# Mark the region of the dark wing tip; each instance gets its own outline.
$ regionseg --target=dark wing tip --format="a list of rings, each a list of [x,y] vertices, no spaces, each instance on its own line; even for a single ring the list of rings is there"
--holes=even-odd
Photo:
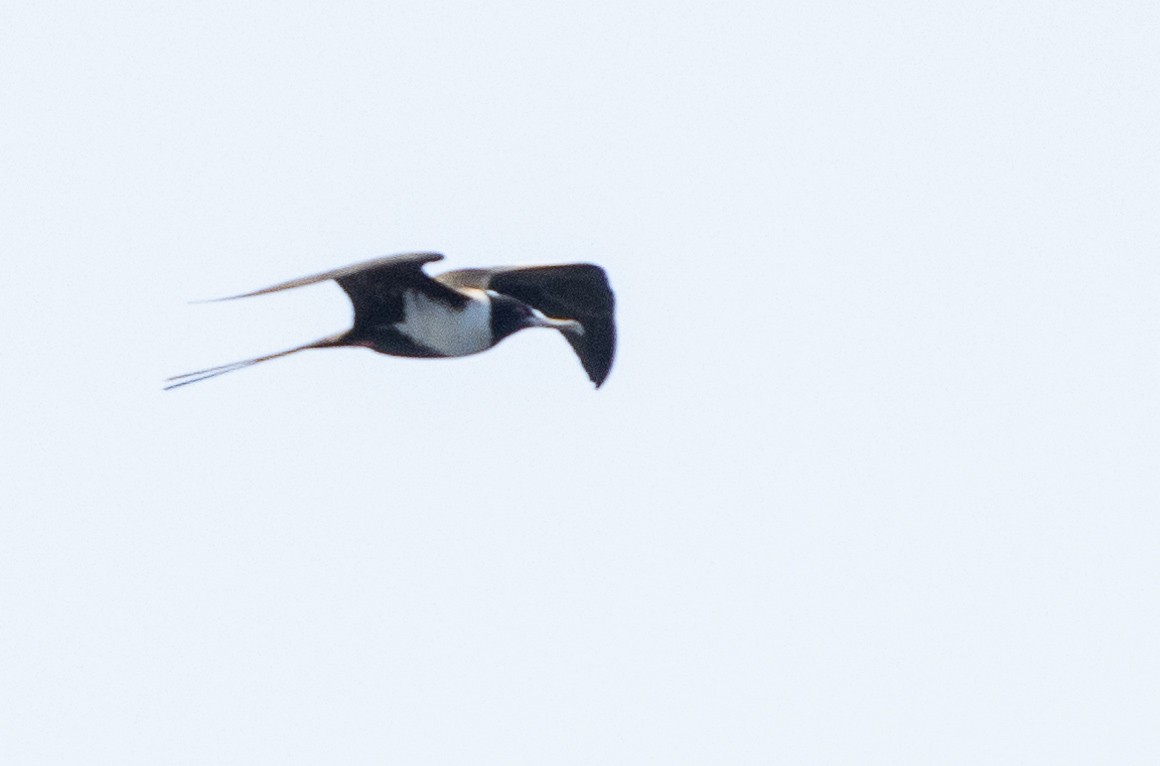
[[[612,366],[616,349],[615,297],[603,268],[591,263],[574,263],[536,267],[513,267],[488,270],[464,270],[460,278],[483,283],[487,287],[522,301],[553,318],[574,319],[582,323],[585,332],[582,336],[565,335],[592,382],[599,388],[607,378]]]
[[[585,330],[582,336],[569,335],[565,336],[574,350],[590,380],[594,383],[596,388],[600,388],[609,375],[614,361],[616,342],[616,328],[611,314],[606,316],[580,318]]]

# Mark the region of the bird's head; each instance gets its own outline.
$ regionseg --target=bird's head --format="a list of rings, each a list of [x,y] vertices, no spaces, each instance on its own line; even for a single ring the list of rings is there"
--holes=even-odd
[[[535,327],[545,327],[559,330],[572,335],[582,335],[584,331],[582,324],[575,319],[559,319],[548,317],[529,305],[509,296],[489,291],[491,302],[491,324],[493,341],[497,342],[520,330]]]

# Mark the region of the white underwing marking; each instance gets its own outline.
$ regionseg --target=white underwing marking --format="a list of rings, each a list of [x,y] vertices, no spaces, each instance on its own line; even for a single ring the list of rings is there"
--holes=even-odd
[[[462,289],[458,291],[470,299],[464,307],[457,309],[417,291],[409,291],[403,295],[403,321],[394,324],[394,328],[414,342],[437,353],[447,356],[462,356],[485,351],[491,344],[490,302],[485,291],[477,289]]]

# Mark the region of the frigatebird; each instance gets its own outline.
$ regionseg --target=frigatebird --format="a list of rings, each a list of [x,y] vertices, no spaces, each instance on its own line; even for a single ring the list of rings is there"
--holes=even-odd
[[[276,353],[167,378],[166,391],[310,348],[363,347],[392,356],[433,358],[467,356],[487,350],[514,333],[525,328],[544,327],[559,330],[570,343],[591,381],[599,388],[609,374],[615,351],[614,297],[603,269],[590,263],[462,269],[429,277],[422,266],[445,258],[431,251],[387,256],[218,300],[235,300],[333,280],[348,294],[355,312],[351,329]]]

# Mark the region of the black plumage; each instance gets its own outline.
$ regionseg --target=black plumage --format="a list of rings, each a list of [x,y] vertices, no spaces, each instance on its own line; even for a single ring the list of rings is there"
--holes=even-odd
[[[333,280],[348,294],[355,312],[351,329],[286,351],[168,378],[167,390],[309,348],[360,346],[388,355],[411,357],[446,357],[467,355],[484,351],[517,331],[534,326],[558,329],[568,339],[592,382],[598,387],[607,379],[615,353],[616,337],[613,295],[603,268],[590,264],[572,264],[456,270],[432,277],[423,272],[423,265],[443,259],[439,253],[409,253],[381,258],[285,282],[221,300],[255,296]]]
[[[614,317],[614,297],[603,269],[593,264],[566,264],[549,266],[458,270],[438,275],[437,280],[454,287],[474,287],[490,290],[516,298],[549,316],[575,319],[583,325],[584,334],[565,334],[591,379],[598,387],[607,376],[612,366],[616,343],[616,331]]]

